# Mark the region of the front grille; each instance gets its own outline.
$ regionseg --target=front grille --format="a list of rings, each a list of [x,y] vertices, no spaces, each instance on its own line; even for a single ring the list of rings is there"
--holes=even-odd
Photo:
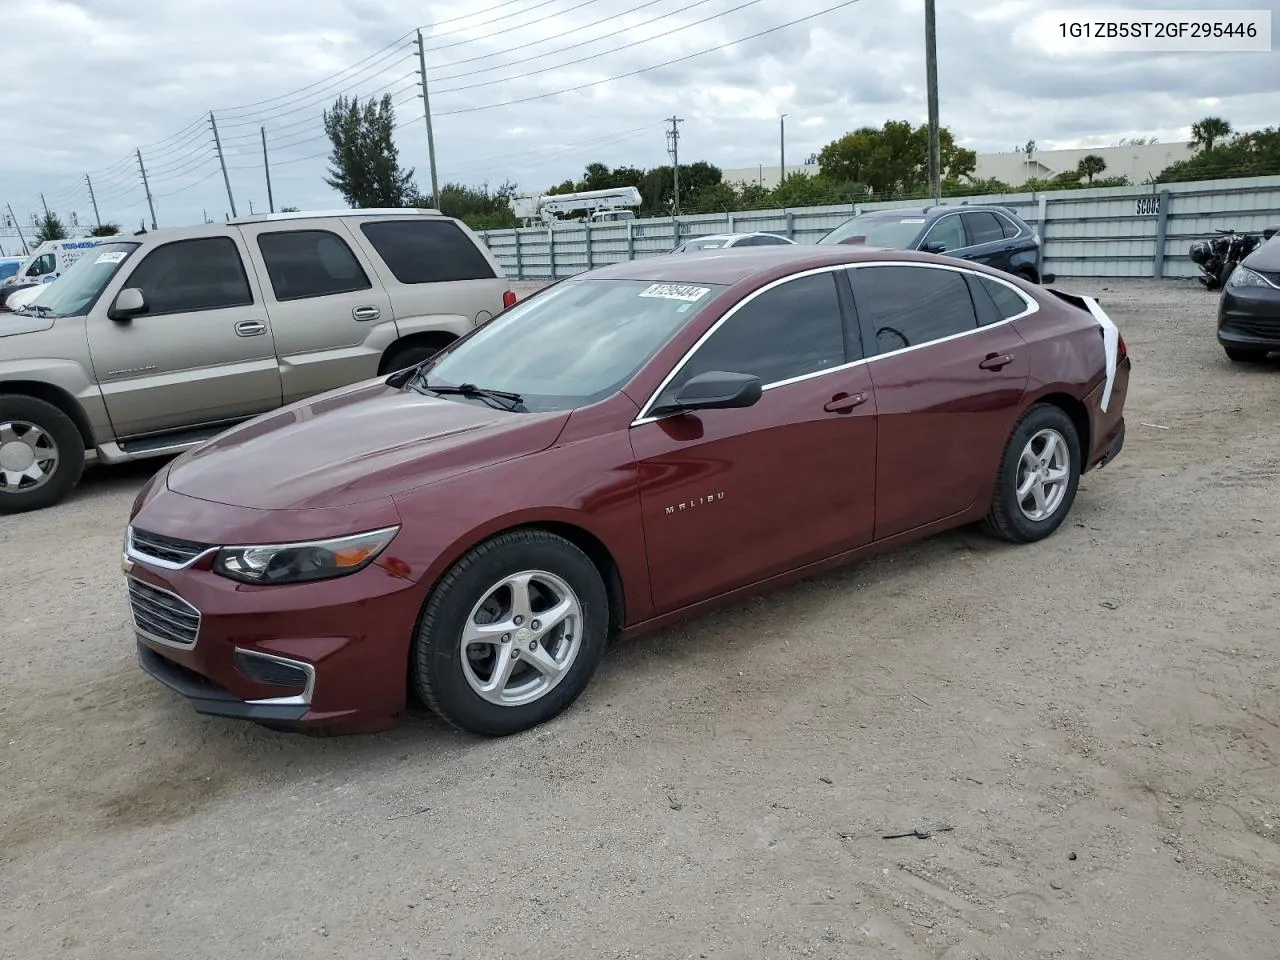
[[[1224,330],[1265,339],[1280,339],[1280,316],[1273,318],[1255,318],[1230,317],[1224,325]]]
[[[302,667],[237,650],[233,658],[237,671],[250,680],[262,684],[302,689],[306,687],[308,680],[308,674]]]
[[[193,560],[208,549],[209,545],[161,535],[133,528],[130,535],[130,544],[133,551],[142,555],[176,565],[183,565]]]
[[[177,596],[130,577],[128,583],[130,607],[137,629],[150,638],[179,647],[188,648],[194,645],[197,639],[201,618],[198,610]]]

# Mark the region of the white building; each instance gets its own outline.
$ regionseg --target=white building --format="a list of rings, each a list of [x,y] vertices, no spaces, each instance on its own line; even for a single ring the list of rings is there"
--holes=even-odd
[[[998,179],[1012,186],[1018,186],[1033,178],[1047,179],[1067,171],[1075,171],[1083,156],[1094,155],[1102,157],[1107,165],[1102,177],[1127,176],[1131,183],[1137,184],[1157,175],[1172,163],[1191,158],[1196,153],[1190,142],[1170,142],[1059,150],[1034,150],[1029,155],[1023,150],[978,155],[974,177],[980,179]],[[766,188],[776,187],[780,181],[780,169],[778,165],[761,164],[754,167],[723,170],[724,182],[758,184]],[[787,165],[787,175],[797,172],[812,175],[821,170],[814,155],[800,163]]]

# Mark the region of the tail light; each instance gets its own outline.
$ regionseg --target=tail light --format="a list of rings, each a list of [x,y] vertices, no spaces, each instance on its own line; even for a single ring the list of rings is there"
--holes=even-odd
[[[1128,355],[1125,341],[1122,334],[1118,334],[1118,358],[1121,360],[1126,359]]]
[[[506,290],[503,295],[503,309],[509,309],[517,303],[517,296],[512,290]]]

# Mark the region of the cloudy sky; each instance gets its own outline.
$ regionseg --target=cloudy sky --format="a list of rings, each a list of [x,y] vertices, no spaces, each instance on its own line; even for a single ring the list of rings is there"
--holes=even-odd
[[[926,120],[922,0],[443,0],[431,4],[394,0],[9,0],[0,26],[0,196],[24,223],[40,205],[39,193],[62,216],[93,220],[84,174],[92,175],[102,217],[135,229],[148,213],[134,150],[143,152],[161,227],[221,218],[229,208],[207,118],[213,109],[226,150],[232,188],[240,213],[267,206],[259,128],[266,127],[275,202],[310,208],[341,205],[323,182],[327,149],[319,114],[339,94],[394,94],[402,161],[430,188],[413,29],[425,30],[440,181],[499,184],[508,178],[530,192],[576,174],[591,160],[649,166],[667,162],[663,117],[681,115],[681,160],[706,159],[728,169],[778,163],[778,114],[787,113],[787,164],[797,163],[848,129],[892,119]],[[1049,8],[1277,8],[1277,0],[1073,0],[937,0],[941,118],[962,144],[982,152],[1005,151],[1034,138],[1042,148],[1105,145],[1131,135],[1185,140],[1192,121],[1214,112],[1243,130],[1274,123],[1280,54],[1089,53],[1049,41]]]

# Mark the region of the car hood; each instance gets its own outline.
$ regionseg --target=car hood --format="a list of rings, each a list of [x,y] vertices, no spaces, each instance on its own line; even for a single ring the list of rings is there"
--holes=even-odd
[[[42,317],[34,315],[9,312],[0,309],[0,337],[4,337],[27,333],[41,332],[51,329],[54,324],[54,318],[48,316]]]
[[[268,510],[333,507],[384,498],[482,467],[544,450],[556,440],[569,413],[512,413],[465,401],[431,397],[387,386],[380,381],[311,398],[233,428],[178,458],[169,471],[166,486],[177,493],[213,502]]]
[[[1243,265],[1251,269],[1260,270],[1268,272],[1280,272],[1280,233],[1263,244],[1242,261]]]

